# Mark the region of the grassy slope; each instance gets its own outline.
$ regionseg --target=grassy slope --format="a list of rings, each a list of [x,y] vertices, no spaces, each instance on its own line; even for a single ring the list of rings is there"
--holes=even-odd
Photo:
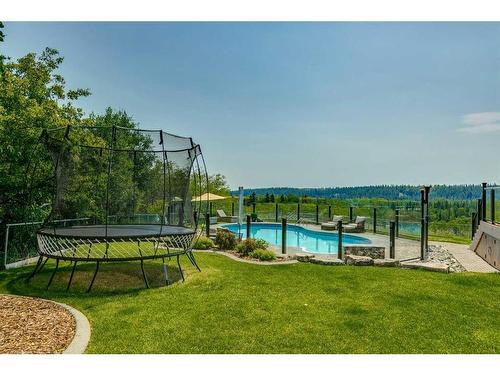
[[[239,263],[219,255],[199,254],[198,259],[203,270],[200,274],[184,262],[187,275],[187,281],[168,287],[143,289],[138,264],[104,265],[91,294],[82,293],[90,279],[93,268],[84,266],[75,276],[72,292],[64,292],[70,269],[69,265],[57,275],[49,292],[44,291],[50,272],[46,270],[28,285],[21,279],[30,269],[0,272],[0,292],[33,295],[69,303],[86,314],[92,324],[92,337],[87,352],[92,353],[356,353],[500,353],[500,275],[458,274],[439,274],[422,271],[367,267],[327,267],[309,264],[262,266]],[[160,263],[149,263],[147,269],[153,284],[160,286]]]

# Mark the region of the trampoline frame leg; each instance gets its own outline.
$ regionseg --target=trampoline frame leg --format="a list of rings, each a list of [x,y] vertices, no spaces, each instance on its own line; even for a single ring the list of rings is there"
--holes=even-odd
[[[96,263],[96,269],[94,273],[93,277],[89,286],[87,290],[87,294],[88,293],[90,292],[94,282],[99,269],[100,262],[98,260]]]
[[[167,267],[165,263],[165,258],[162,258],[162,264],[163,270],[165,281],[165,285],[169,285],[170,283],[169,277],[168,274]]]
[[[193,253],[190,251],[186,253],[186,254],[192,265],[196,267],[199,272],[201,272],[201,270],[197,263]]]
[[[58,269],[59,265],[59,258],[56,258],[56,265],[54,270],[49,280],[48,284],[46,288],[48,290]]]
[[[142,259],[141,260],[141,269],[145,284],[146,288],[150,289],[149,288],[149,285],[147,277],[145,273],[144,267],[144,263]]]
[[[50,259],[48,258],[47,257],[41,266],[38,270],[37,273],[40,273],[48,261]]]
[[[32,272],[27,278],[26,281],[29,282],[35,275],[42,266],[43,258],[42,256],[39,256],[39,258],[37,262],[35,267]]]
[[[180,255],[175,256],[177,257],[177,263],[180,274],[183,282],[185,281],[184,275],[180,264]]]
[[[73,265],[71,274],[69,280],[66,290],[67,291],[68,291],[71,285],[74,273],[76,268],[77,262],[78,261],[74,261],[74,265]]]

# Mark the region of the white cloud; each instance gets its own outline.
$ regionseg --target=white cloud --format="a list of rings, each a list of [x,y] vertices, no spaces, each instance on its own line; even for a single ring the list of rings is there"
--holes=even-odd
[[[462,132],[473,133],[486,133],[500,131],[500,123],[495,123],[491,124],[486,124],[475,126],[461,128],[457,129]]]
[[[500,112],[482,112],[478,113],[474,113],[463,115],[462,122],[466,127],[459,128],[458,131],[470,133],[487,133],[500,131]]]

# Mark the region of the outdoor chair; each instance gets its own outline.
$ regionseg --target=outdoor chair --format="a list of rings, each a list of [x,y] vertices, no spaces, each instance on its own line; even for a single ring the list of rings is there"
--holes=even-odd
[[[219,223],[220,222],[231,223],[235,223],[238,221],[238,217],[236,216],[227,216],[224,211],[225,210],[220,209],[216,211],[217,213]]]
[[[357,216],[354,223],[350,223],[343,226],[343,231],[349,233],[361,233],[365,231],[365,229],[366,217],[361,216]]]
[[[331,231],[337,230],[338,222],[338,221],[343,220],[343,216],[339,215],[334,215],[330,221],[322,223],[321,226],[321,228],[322,230]]]

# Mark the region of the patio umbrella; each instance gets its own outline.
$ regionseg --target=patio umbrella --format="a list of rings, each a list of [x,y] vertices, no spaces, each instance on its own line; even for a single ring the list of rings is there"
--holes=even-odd
[[[198,197],[195,197],[191,200],[194,201],[210,201],[221,200],[231,198],[217,195],[212,193],[206,193]]]

